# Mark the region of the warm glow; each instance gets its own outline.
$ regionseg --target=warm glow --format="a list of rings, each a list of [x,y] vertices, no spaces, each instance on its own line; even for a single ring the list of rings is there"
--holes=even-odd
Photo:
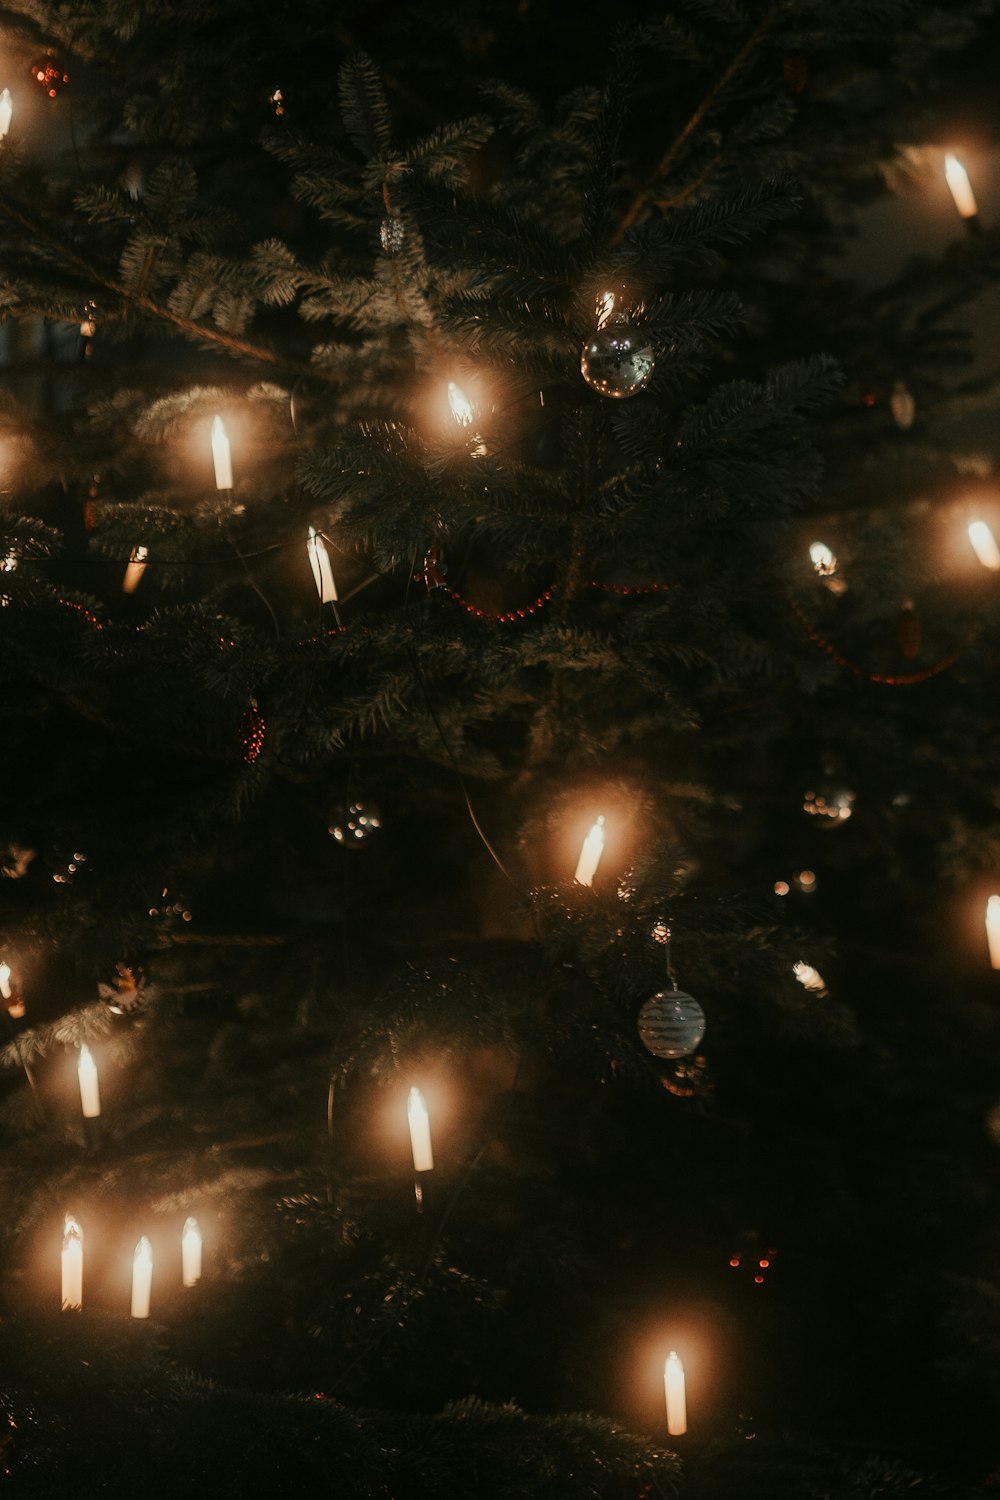
[[[809,991],[819,994],[826,994],[825,982],[819,972],[812,966],[802,961],[798,961],[793,966],[793,972],[798,981]]]
[[[789,894],[790,889],[789,884],[785,881],[779,881],[774,884],[774,893],[779,896],[785,896]]]
[[[230,443],[221,419],[217,414],[213,421],[211,432],[211,443],[217,490],[227,491],[233,489],[233,476]]]
[[[152,1268],[152,1252],[150,1243],[144,1235],[138,1243],[134,1252],[131,1305],[131,1317],[136,1318],[148,1318],[150,1311]]]
[[[671,1350],[664,1366],[664,1378],[668,1434],[675,1436],[687,1433],[687,1423],[685,1379],[683,1364],[675,1351]]]
[[[823,577],[832,576],[837,570],[837,560],[831,549],[825,543],[816,541],[810,545],[809,550],[810,559],[817,574]]]
[[[10,966],[5,962],[0,964],[0,996],[5,999],[10,999],[12,994],[11,983],[10,985],[11,971]]]
[[[995,970],[1000,970],[1000,895],[993,894],[989,897],[986,910],[986,927],[991,967]]]
[[[338,597],[329,554],[323,539],[314,528],[310,526],[307,547],[308,556],[318,596],[321,604],[336,602]]]
[[[1000,571],[1000,549],[990,527],[984,521],[978,520],[969,524],[968,529],[969,540],[980,564],[985,568],[992,571]]]
[[[615,307],[615,296],[612,292],[606,291],[597,300],[597,329],[601,330],[605,327],[611,317]]]
[[[814,892],[816,888],[817,880],[815,873],[811,870],[806,869],[798,872],[795,877],[796,883],[800,890],[806,893],[810,893]]]
[[[139,545],[133,548],[123,579],[123,592],[130,594],[135,591],[144,573],[148,556],[148,550],[145,546]]]
[[[0,140],[7,136],[11,123],[13,108],[11,95],[9,89],[5,88],[0,93]]]
[[[83,1261],[82,1232],[78,1223],[72,1215],[66,1214],[64,1222],[64,1232],[61,1259],[61,1305],[63,1309],[82,1307],[82,1267]]]
[[[474,419],[474,407],[458,385],[450,381],[448,385],[448,398],[451,411],[455,419],[460,426],[470,426]]]
[[[431,1170],[434,1165],[427,1107],[423,1095],[416,1086],[410,1088],[407,1110],[414,1170],[418,1172]]]
[[[85,1119],[98,1118],[101,1112],[98,1075],[96,1065],[87,1045],[83,1043],[80,1048],[80,1058],[78,1066],[78,1074],[82,1111]]]
[[[202,1237],[197,1220],[190,1216],[184,1223],[181,1242],[182,1252],[182,1283],[184,1287],[192,1287],[200,1280],[202,1271]]]
[[[852,815],[854,802],[856,794],[850,789],[826,794],[812,790],[807,790],[804,795],[803,809],[807,814],[838,822],[847,821]]]
[[[604,815],[598,817],[584,841],[574,877],[576,883],[591,887],[604,849]]]
[[[972,218],[978,214],[978,206],[965,168],[954,155],[948,154],[945,158],[945,176],[957,210],[963,218]]]

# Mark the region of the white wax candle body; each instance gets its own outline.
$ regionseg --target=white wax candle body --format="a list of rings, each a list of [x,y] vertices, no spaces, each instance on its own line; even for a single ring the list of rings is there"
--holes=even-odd
[[[122,588],[124,593],[130,594],[136,590],[145,570],[148,550],[144,545],[134,547],[123,578]]]
[[[147,1318],[150,1312],[152,1267],[151,1245],[146,1237],[141,1237],[134,1254],[131,1303],[131,1317],[136,1318]]]
[[[412,1087],[409,1094],[408,1107],[408,1118],[414,1169],[418,1172],[431,1170],[434,1164],[429,1125],[429,1118],[424,1099],[419,1089]]]
[[[586,886],[591,886],[604,849],[604,817],[600,815],[584,841],[574,878],[576,882]]]
[[[991,968],[995,970],[1000,970],[1000,895],[991,895],[987,903],[986,918],[986,928]]]
[[[7,136],[12,119],[12,97],[8,89],[4,88],[0,94],[0,140]]]
[[[96,1065],[87,1045],[83,1044],[80,1049],[80,1059],[78,1067],[78,1075],[83,1118],[96,1118],[100,1116],[101,1110],[98,1075]]]
[[[673,1435],[681,1435],[687,1432],[687,1424],[685,1378],[683,1365],[675,1351],[671,1351],[664,1367],[664,1378],[668,1434]]]
[[[945,176],[957,210],[963,218],[971,218],[977,215],[978,207],[966,169],[953,155],[945,155]]]
[[[196,1218],[188,1218],[185,1223],[182,1235],[182,1283],[184,1287],[192,1287],[200,1280],[202,1272],[202,1238]]]
[[[68,1214],[65,1219],[65,1224],[61,1258],[61,1307],[65,1309],[82,1308],[82,1267],[83,1263],[82,1242],[82,1234],[78,1223]]]
[[[337,601],[338,597],[329,554],[323,540],[313,527],[309,527],[308,554],[316,588],[321,604]]]
[[[0,966],[0,995],[5,999],[10,999],[12,995],[12,991],[10,981],[11,971],[9,965],[3,962]]]
[[[979,562],[983,567],[991,571],[1000,571],[1000,551],[991,528],[984,521],[974,521],[968,525],[969,540]]]
[[[213,422],[211,440],[216,486],[220,490],[231,490],[233,486],[233,476],[230,443],[220,417],[216,416]]]

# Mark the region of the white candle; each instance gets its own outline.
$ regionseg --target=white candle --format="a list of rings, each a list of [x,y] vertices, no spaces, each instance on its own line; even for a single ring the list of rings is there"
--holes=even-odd
[[[80,1058],[78,1066],[78,1076],[83,1116],[88,1119],[100,1116],[101,1112],[98,1074],[95,1062],[87,1045],[82,1043],[80,1050]]]
[[[969,523],[968,530],[969,540],[980,564],[989,570],[994,571],[1000,570],[1000,550],[992,531],[988,524],[980,520]]]
[[[83,1261],[82,1232],[79,1225],[73,1216],[66,1214],[64,1222],[64,1232],[61,1257],[61,1305],[63,1309],[82,1307],[82,1273]]]
[[[963,218],[972,218],[978,214],[978,206],[965,168],[954,155],[948,154],[945,158],[945,176],[957,210]]]
[[[604,838],[603,829],[605,820],[603,816],[599,816],[584,841],[574,878],[576,882],[586,886],[591,886],[604,848]]]
[[[122,587],[125,594],[130,594],[136,590],[146,567],[146,560],[148,556],[148,550],[145,546],[139,545],[133,548],[124,576]]]
[[[131,1317],[136,1318],[148,1318],[150,1310],[152,1270],[152,1256],[150,1243],[144,1235],[138,1243],[134,1252],[131,1303]]]
[[[12,994],[10,982],[11,972],[9,965],[5,962],[0,964],[0,996],[5,999],[10,999]]]
[[[182,1234],[182,1283],[184,1287],[192,1287],[200,1280],[202,1271],[202,1237],[196,1218],[188,1217],[184,1224]]]
[[[9,90],[5,87],[0,94],[0,139],[5,138],[9,130],[12,118],[12,98]]]
[[[230,443],[220,416],[215,416],[212,426],[211,442],[215,474],[216,487],[220,490],[231,490],[233,486],[233,478]]]
[[[810,545],[809,550],[810,559],[817,574],[824,577],[834,574],[837,569],[837,560],[831,549],[823,542],[815,542]]]
[[[474,417],[474,408],[465,394],[456,383],[449,381],[448,386],[448,398],[451,411],[457,423],[462,427],[471,425]]]
[[[988,900],[986,911],[986,928],[991,968],[995,970],[1000,970],[1000,895],[991,895]]]
[[[420,1172],[432,1169],[434,1164],[427,1108],[421,1091],[415,1087],[410,1088],[408,1102],[408,1118],[414,1170]]]
[[[669,1435],[683,1435],[687,1430],[685,1379],[683,1364],[676,1352],[671,1350],[664,1367],[664,1376],[667,1422],[667,1427]]]
[[[616,298],[613,292],[606,291],[597,300],[597,322],[596,326],[598,331],[602,330],[608,323],[614,311]]]
[[[323,539],[314,528],[310,526],[307,547],[308,555],[320,603],[336,602],[338,597],[329,554]]]

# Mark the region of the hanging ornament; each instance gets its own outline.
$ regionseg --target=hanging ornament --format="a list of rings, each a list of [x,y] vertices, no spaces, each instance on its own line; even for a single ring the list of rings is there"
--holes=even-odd
[[[699,1003],[688,993],[675,989],[657,993],[643,1004],[637,1022],[640,1039],[647,1050],[655,1056],[663,1058],[678,1058],[691,1054],[703,1038],[706,1027],[705,1015]]]
[[[380,241],[382,250],[391,258],[399,255],[403,246],[405,235],[404,225],[401,217],[395,214],[391,214],[382,219],[380,227]]]
[[[422,579],[428,591],[446,586],[446,565],[440,562],[437,546],[433,545],[425,555],[421,574],[415,575],[416,580]]]
[[[243,758],[248,764],[253,764],[259,757],[263,749],[267,724],[254,697],[241,717],[240,730],[240,740],[242,748]]]
[[[664,1088],[673,1095],[680,1098],[707,1097],[714,1090],[707,1073],[707,1060],[703,1054],[698,1053],[694,1055],[666,1061],[665,1068],[661,1070],[661,1080]]]
[[[69,75],[57,61],[53,50],[49,48],[44,55],[36,59],[29,67],[29,74],[39,87],[51,98],[57,97],[58,93],[69,84]]]
[[[906,659],[911,661],[919,654],[922,635],[920,617],[911,599],[903,602],[897,623],[897,637],[901,651]]]
[[[897,380],[894,384],[892,394],[890,398],[890,408],[896,425],[902,430],[907,430],[912,426],[915,419],[916,410],[915,399],[904,382]]]
[[[367,844],[370,839],[382,826],[382,819],[379,807],[368,798],[358,799],[348,806],[343,816],[328,827],[329,834],[345,849],[355,849]]]
[[[783,60],[783,75],[787,86],[793,93],[798,94],[804,92],[808,79],[808,60],[803,54],[790,54]]]
[[[581,358],[581,372],[588,384],[600,394],[613,399],[624,399],[635,395],[647,385],[652,376],[655,363],[652,347],[644,341],[624,314],[613,315],[603,321],[599,312],[597,329],[584,346]]]
[[[143,1000],[143,992],[146,982],[143,972],[122,963],[117,963],[115,977],[110,985],[100,981],[97,986],[99,997],[114,1015],[125,1015],[130,1014],[139,1008]]]

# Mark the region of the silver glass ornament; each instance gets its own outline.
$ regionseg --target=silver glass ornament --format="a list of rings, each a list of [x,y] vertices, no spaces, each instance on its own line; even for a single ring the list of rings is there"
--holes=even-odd
[[[635,395],[647,385],[653,373],[655,362],[652,347],[644,341],[625,316],[611,320],[593,334],[584,346],[581,358],[581,372],[588,384],[601,394],[613,399],[623,399]]]
[[[690,1055],[702,1040],[706,1027],[705,1015],[699,1003],[687,993],[679,990],[660,991],[646,1001],[640,1010],[637,1023],[640,1039],[648,1051],[657,1057],[674,1058]]]

